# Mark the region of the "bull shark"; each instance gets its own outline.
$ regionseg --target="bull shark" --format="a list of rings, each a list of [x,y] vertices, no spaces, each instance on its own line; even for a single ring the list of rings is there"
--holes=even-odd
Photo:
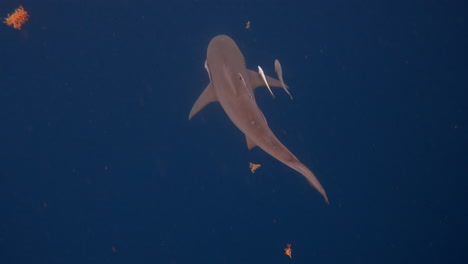
[[[288,90],[288,86],[283,82],[281,65],[278,60],[275,60],[275,70],[278,76],[278,79],[266,76],[260,66],[258,67],[259,73],[255,72],[246,68],[244,56],[234,41],[229,36],[223,35],[218,35],[211,40],[207,49],[207,56],[205,65],[210,81],[193,106],[189,115],[189,120],[208,104],[212,102],[219,102],[227,115],[231,120],[245,135],[248,149],[258,146],[267,153],[291,168],[302,174],[307,180],[323,197],[327,205],[329,202],[326,192],[312,171],[309,169],[293,154],[281,143],[268,126],[267,121],[257,104],[255,98],[254,89],[263,86],[267,86],[274,98],[270,87],[281,87],[291,96]]]

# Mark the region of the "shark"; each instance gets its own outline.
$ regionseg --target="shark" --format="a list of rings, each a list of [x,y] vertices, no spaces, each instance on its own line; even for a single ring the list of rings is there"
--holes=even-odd
[[[269,87],[282,87],[292,99],[289,88],[283,81],[281,64],[275,59],[275,69],[278,79],[265,75],[260,65],[257,72],[247,69],[244,57],[234,40],[226,35],[218,35],[211,40],[208,46],[205,67],[210,81],[196,101],[189,114],[189,120],[207,105],[213,102],[219,102],[221,106],[229,118],[246,137],[247,146],[249,150],[256,146],[286,165],[303,175],[311,185],[322,195],[326,203],[330,204],[326,192],[313,172],[307,167],[289,150],[282,144],[269,127],[266,119],[256,102],[254,88],[267,86],[273,98],[275,96]]]

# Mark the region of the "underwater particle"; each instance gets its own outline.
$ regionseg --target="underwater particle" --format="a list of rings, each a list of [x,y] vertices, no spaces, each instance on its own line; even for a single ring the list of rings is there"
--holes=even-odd
[[[16,29],[21,30],[22,25],[28,21],[29,17],[28,13],[26,12],[22,6],[19,6],[15,11],[14,13],[10,15],[6,18],[5,19],[4,23],[10,26],[12,26]]]
[[[292,260],[292,251],[291,246],[292,246],[291,244],[287,244],[286,247],[285,249],[284,247],[284,255],[286,255],[290,257]]]
[[[252,22],[248,21],[246,24],[246,29],[250,29],[250,23]]]
[[[259,164],[250,163],[250,166],[249,164],[252,173],[256,173],[254,172],[260,167],[262,166]]]

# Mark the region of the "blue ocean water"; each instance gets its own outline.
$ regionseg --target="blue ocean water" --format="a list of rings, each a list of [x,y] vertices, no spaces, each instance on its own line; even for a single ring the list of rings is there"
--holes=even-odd
[[[21,4],[31,17],[20,32],[2,23],[0,27],[0,263],[464,263],[468,262],[467,193],[468,182],[467,53],[467,21],[463,1],[226,1],[122,1],[27,1],[0,2],[0,16],[5,17]],[[274,133],[305,164],[316,174],[331,199],[328,206],[303,177],[257,148],[247,150],[244,136],[232,123],[217,103],[210,104],[189,122],[188,113],[209,80],[203,65],[209,40],[219,34],[227,34],[235,40],[245,56],[247,67],[254,70],[260,65],[268,75],[275,76],[273,63],[276,58],[282,62],[284,79],[291,89],[294,101],[280,89],[275,90],[275,100],[264,87],[256,90],[257,101]],[[292,259],[282,254],[287,243],[292,244]],[[249,168],[250,161],[262,165],[253,175]]]

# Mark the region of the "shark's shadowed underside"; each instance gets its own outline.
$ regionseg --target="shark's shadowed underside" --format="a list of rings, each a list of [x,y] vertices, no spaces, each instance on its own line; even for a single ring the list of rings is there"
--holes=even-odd
[[[263,71],[259,66],[259,73],[255,72],[246,68],[244,57],[235,42],[229,37],[225,35],[220,35],[213,38],[209,44],[207,51],[207,58],[205,63],[205,67],[210,78],[210,82],[200,96],[192,108],[188,118],[190,119],[209,103],[218,101],[233,123],[245,134],[248,148],[250,149],[257,146],[281,162],[302,174],[309,182],[324,198],[326,203],[329,203],[327,195],[324,189],[312,171],[310,170],[293,155],[277,138],[270,129],[262,112],[257,105],[255,100],[254,89],[261,86],[283,87],[285,91],[289,94],[288,87],[283,83],[281,67],[279,61],[275,60],[275,70],[278,75],[278,79],[263,75]]]

